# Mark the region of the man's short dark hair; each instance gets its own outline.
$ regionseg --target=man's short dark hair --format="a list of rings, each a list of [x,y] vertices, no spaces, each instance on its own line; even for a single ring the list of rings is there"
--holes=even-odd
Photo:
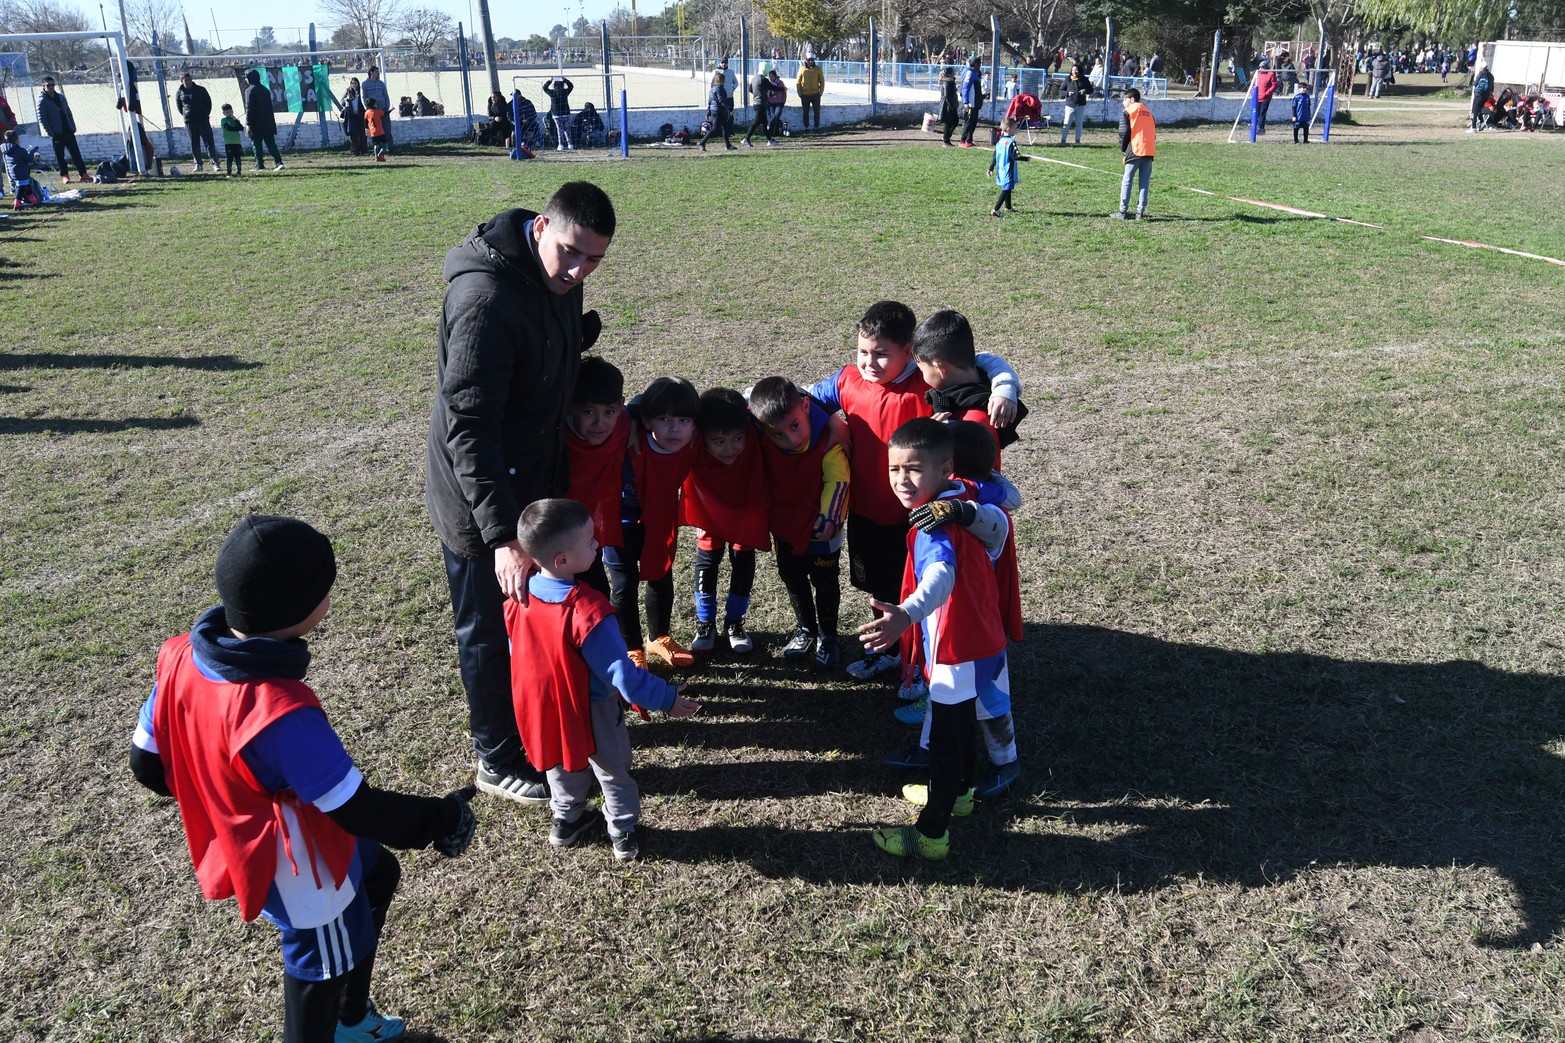
[[[923,453],[940,460],[951,460],[954,455],[954,440],[950,429],[947,425],[928,417],[921,417],[905,422],[894,431],[888,442],[888,448]]]
[[[690,381],[677,377],[661,377],[654,380],[640,397],[638,408],[643,421],[665,416],[695,419],[699,413],[699,393]]]
[[[857,324],[858,333],[867,338],[883,338],[899,345],[908,345],[912,339],[916,322],[914,312],[907,305],[894,301],[884,300],[871,304]]]
[[[571,397],[571,405],[621,405],[624,399],[624,378],[622,372],[610,362],[599,356],[586,356],[582,359]]]
[[[749,430],[751,417],[743,396],[737,391],[724,387],[715,387],[701,394],[699,404],[698,427],[706,434],[722,434]]]
[[[517,528],[517,537],[522,547],[534,561],[545,563],[550,561],[584,525],[591,522],[591,513],[578,502],[562,498],[547,498],[533,502],[523,510]]]
[[[588,229],[607,238],[613,238],[616,226],[616,216],[612,203],[602,189],[590,182],[576,181],[563,184],[548,201],[542,213],[551,223],[558,223],[563,227],[572,225]]]
[[[1125,97],[1132,101],[1139,102],[1141,99],[1141,95],[1138,88],[1128,88],[1124,93]]]
[[[4,140],[8,143],[16,144],[19,143],[19,137],[17,131],[14,129],[7,129],[4,134]]]
[[[794,383],[783,376],[773,376],[762,379],[752,387],[749,397],[749,410],[762,424],[771,425],[782,423],[803,397]]]
[[[953,469],[957,476],[974,480],[987,480],[993,472],[998,450],[993,436],[987,427],[975,421],[957,420],[947,424],[953,438]]]
[[[956,311],[947,309],[932,313],[918,325],[912,336],[912,353],[918,361],[927,363],[937,361],[965,368],[976,366],[976,354],[972,329],[965,317]]]

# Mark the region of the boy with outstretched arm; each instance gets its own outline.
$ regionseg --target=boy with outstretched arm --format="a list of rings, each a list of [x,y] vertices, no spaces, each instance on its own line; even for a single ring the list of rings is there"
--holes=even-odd
[[[639,791],[630,773],[631,750],[623,703],[684,718],[696,712],[697,705],[680,694],[684,686],[671,685],[635,665],[612,617],[614,611],[607,598],[576,579],[595,562],[598,549],[593,518],[583,505],[567,499],[544,499],[527,506],[519,520],[518,539],[539,571],[529,578],[527,603],[506,600],[506,621],[511,640],[514,702],[519,732],[531,763],[548,775],[553,823],[548,841],[553,847],[572,847],[585,838],[597,819],[586,805],[594,775],[603,791],[603,812],[616,861],[634,861],[641,852]]]
[[[622,545],[604,547],[603,556],[611,587],[610,599],[633,662],[644,668],[652,658],[671,668],[691,667],[695,658],[671,636],[674,585],[672,569],[678,528],[680,492],[698,451],[694,425],[700,398],[694,386],[683,378],[659,377],[632,404],[641,423],[628,459],[629,480],[624,483],[621,503]],[[638,584],[643,588],[647,628],[652,640],[644,640],[636,599]]]
[[[784,660],[801,660],[811,656],[815,670],[832,670],[840,664],[838,633],[840,613],[839,558],[843,537],[842,526],[849,502],[850,468],[843,444],[845,433],[833,428],[831,413],[784,377],[774,376],[759,381],[749,392],[749,408],[766,437],[763,446],[767,491],[768,526],[776,542],[777,567],[797,623],[782,653]]]
[[[742,394],[721,386],[705,392],[700,398],[698,419],[700,447],[681,493],[681,523],[697,527],[697,551],[694,574],[697,629],[691,648],[695,652],[711,651],[717,643],[717,595],[719,571],[726,552],[730,567],[729,589],[724,605],[722,632],[734,654],[748,654],[754,646],[744,624],[754,583],[757,550],[771,548],[767,523],[765,475],[759,438]]]
[[[916,322],[912,309],[896,300],[872,303],[858,323],[854,362],[809,388],[809,395],[828,409],[843,412],[850,436],[848,451],[853,492],[847,520],[850,580],[854,587],[882,601],[893,601],[898,597],[906,556],[907,515],[886,483],[887,442],[893,432],[909,419],[930,416],[929,388],[911,354]],[[1019,390],[1018,376],[1000,356],[983,354],[975,361],[992,386],[987,404],[996,425],[1004,428],[1012,422]],[[898,656],[868,652],[847,666],[847,673],[862,682],[902,666]],[[911,680],[902,689],[903,698],[916,699],[923,697],[922,681]]]
[[[583,356],[565,418],[563,437],[569,462],[570,477],[567,498],[583,504],[592,516],[600,547],[623,547],[622,496],[626,483],[627,455],[632,425],[624,406],[624,379],[620,370],[602,357]],[[584,582],[607,597],[611,589],[600,553],[582,576]]]
[[[995,690],[1009,692],[1005,632],[993,563],[1002,551],[1011,526],[1002,510],[963,499],[960,507],[936,508],[941,502],[969,494],[963,484],[953,480],[954,441],[948,427],[930,417],[908,421],[894,433],[888,447],[888,476],[899,500],[910,513],[909,560],[898,604],[872,600],[877,619],[858,629],[863,644],[876,651],[892,648],[911,627],[920,646],[924,674],[930,693],[929,784],[904,786],[903,798],[922,807],[916,825],[878,829],[872,837],[879,848],[896,856],[940,860],[949,854],[949,819],[972,813],[975,764],[973,739],[977,701]],[[955,524],[938,524],[943,513]]]
[[[336,568],[330,540],[300,520],[251,514],[231,531],[217,554],[216,584],[223,603],[201,615],[190,632],[167,640],[158,654],[155,686],[143,705],[131,752],[131,769],[142,785],[177,802],[198,881],[207,899],[236,898],[242,920],[264,916],[279,928],[285,968],[283,1040],[287,1043],[348,1043],[401,1038],[405,1023],[376,1011],[368,996],[380,932],[400,877],[399,861],[381,845],[406,848],[434,847],[450,858],[463,853],[474,836],[471,786],[438,799],[378,790],[363,780],[304,678],[311,656],[304,640],[328,612]]]

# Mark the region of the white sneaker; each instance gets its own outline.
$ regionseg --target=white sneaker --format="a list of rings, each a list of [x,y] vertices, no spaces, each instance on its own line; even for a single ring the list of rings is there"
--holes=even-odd
[[[899,699],[908,702],[915,702],[929,698],[929,691],[927,683],[920,675],[910,680],[905,680],[898,690]]]
[[[283,170],[286,166],[282,163],[278,163],[274,165],[274,170],[279,171]]]
[[[745,628],[743,618],[726,620],[724,630],[731,652],[738,654],[745,654],[751,652],[754,646],[753,638],[749,634]]]
[[[852,678],[859,681],[868,681],[883,673],[900,668],[901,658],[883,653],[873,653],[850,663],[845,669]]]

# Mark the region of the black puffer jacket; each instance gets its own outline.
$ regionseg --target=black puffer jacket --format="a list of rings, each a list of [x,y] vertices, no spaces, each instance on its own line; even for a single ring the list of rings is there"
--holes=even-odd
[[[247,86],[244,98],[245,124],[252,137],[259,135],[271,136],[276,134],[276,125],[270,90],[261,84],[259,74],[252,69],[246,74]]]
[[[446,255],[443,273],[448,285],[438,331],[438,381],[427,444],[426,507],[441,539],[448,548],[470,559],[513,538],[522,507],[538,499],[565,494],[569,478],[562,431],[567,404],[576,379],[581,352],[597,338],[597,313],[582,316],[583,291],[580,284],[561,296],[546,287],[529,228],[535,213],[513,208],[479,227]]]

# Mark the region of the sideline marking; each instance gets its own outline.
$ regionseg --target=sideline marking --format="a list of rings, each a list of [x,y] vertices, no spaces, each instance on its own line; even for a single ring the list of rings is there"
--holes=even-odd
[[[1218,193],[1176,183],[1175,188],[1210,197],[1219,198],[1297,215],[1378,230],[1393,231],[1388,226],[1344,217],[1338,217],[1281,204]],[[1565,260],[1481,242],[1453,239],[1420,233],[1410,233],[1423,240],[1471,248],[1492,250],[1501,253],[1544,262],[1556,266],[1565,267]],[[1018,150],[1019,158],[1028,161],[1041,161],[1081,170],[1115,176],[1113,171],[1040,155],[1024,155]]]

